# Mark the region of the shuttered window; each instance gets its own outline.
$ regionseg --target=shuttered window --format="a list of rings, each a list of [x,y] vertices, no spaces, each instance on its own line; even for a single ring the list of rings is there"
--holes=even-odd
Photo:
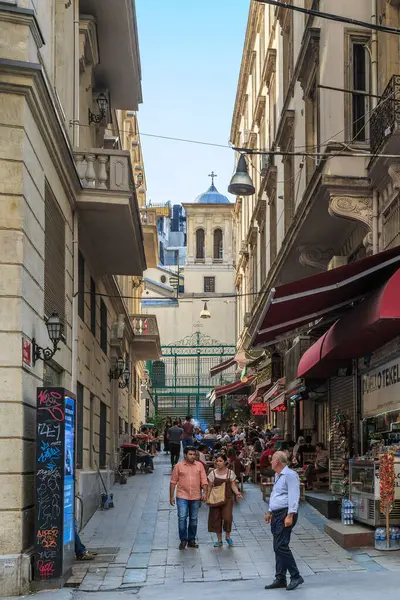
[[[105,303],[101,298],[100,303],[100,345],[102,350],[107,354],[107,309]]]
[[[48,318],[53,313],[57,313],[63,322],[65,321],[65,221],[57,202],[49,186],[46,183],[45,190],[45,251],[44,274],[44,308],[45,314]]]
[[[84,293],[85,283],[85,261],[83,255],[79,250],[78,257],[78,314],[80,318],[84,321],[84,317],[85,297]]]
[[[347,377],[338,377],[329,379],[330,433],[330,459],[331,489],[333,493],[340,494],[342,490],[341,485],[343,478],[343,472],[342,465],[353,455],[353,428],[356,419],[353,392],[353,376]],[[351,422],[346,427],[346,440],[344,441],[337,431],[336,424],[336,414],[344,415]]]
[[[96,337],[96,286],[95,282],[92,277],[91,279],[90,277],[90,309],[91,327],[91,331],[94,337]]]

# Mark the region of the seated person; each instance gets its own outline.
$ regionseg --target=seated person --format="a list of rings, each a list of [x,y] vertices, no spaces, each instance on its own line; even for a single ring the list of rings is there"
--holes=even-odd
[[[266,449],[262,454],[260,458],[260,469],[261,475],[268,477],[273,477],[275,473],[272,469],[271,462],[272,457],[276,450],[276,445],[273,443],[269,443]]]
[[[136,455],[137,457],[137,464],[142,463],[145,467],[148,472],[153,472],[154,470],[154,466],[153,459],[152,455],[139,447],[137,438],[133,437],[131,443],[137,445]]]
[[[235,474],[237,479],[240,479],[241,473],[244,472],[244,467],[242,463],[239,458],[235,449],[231,448],[228,452],[227,456],[228,460],[228,468],[232,470]]]
[[[315,461],[313,465],[308,465],[305,472],[305,476],[307,484],[307,489],[311,489],[313,482],[317,473],[329,473],[329,455],[323,443],[316,443],[316,456]]]
[[[315,446],[311,444],[312,440],[311,436],[306,436],[304,445],[300,445],[298,452],[299,460],[299,461],[302,466],[304,463],[303,455],[306,453],[315,453]]]

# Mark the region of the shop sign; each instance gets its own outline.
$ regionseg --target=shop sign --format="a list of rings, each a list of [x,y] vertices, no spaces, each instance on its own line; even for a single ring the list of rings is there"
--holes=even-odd
[[[272,411],[277,412],[287,412],[286,401],[285,391],[278,396],[272,400],[270,402],[270,407]]]
[[[363,408],[363,417],[372,416],[393,410],[400,407],[400,361],[396,359],[378,368],[372,370],[362,377]]]
[[[252,404],[251,409],[252,414],[255,416],[264,416],[268,414],[268,408],[267,404],[263,403],[254,403],[256,404]]]

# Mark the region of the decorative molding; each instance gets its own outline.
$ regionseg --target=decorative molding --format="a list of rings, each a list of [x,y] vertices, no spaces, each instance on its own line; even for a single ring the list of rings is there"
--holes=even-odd
[[[388,173],[390,178],[391,178],[393,185],[394,190],[400,189],[400,161],[394,161],[392,162],[391,162],[388,168]]]
[[[370,230],[372,230],[372,197],[342,196],[331,196],[329,202],[329,215],[336,217],[341,217],[362,223]]]
[[[99,52],[96,21],[94,17],[89,15],[81,15],[79,24],[80,40],[80,57],[79,59],[81,72],[85,71],[87,64],[93,68],[99,63]]]
[[[14,25],[20,25],[29,27],[32,36],[38,49],[40,49],[45,43],[44,39],[34,12],[32,9],[27,9],[15,6],[6,6],[3,4],[0,9],[1,17],[1,22],[7,22]]]
[[[280,123],[280,127],[276,139],[276,146],[280,147],[283,151],[287,151],[291,141],[293,140],[294,132],[295,114],[294,110],[290,109],[285,111]]]
[[[271,165],[268,169],[267,174],[265,180],[264,188],[266,192],[269,199],[269,205],[271,201],[274,196],[276,191],[277,183],[277,166]]]
[[[255,124],[260,128],[260,124],[265,112],[266,100],[266,96],[261,94],[260,94],[257,99],[257,100],[254,113],[253,122]]]
[[[319,62],[320,36],[320,30],[316,28],[311,28],[307,30],[306,37],[302,45],[301,54],[299,57],[297,66],[298,72],[297,77],[304,91],[305,95],[308,95],[310,87],[311,86],[316,74]]]
[[[277,19],[281,27],[282,31],[286,31],[289,29],[292,19],[293,15],[291,10],[289,10],[285,7],[277,7],[275,13]],[[292,0],[285,0],[286,4],[292,4]]]
[[[276,49],[272,48],[268,48],[264,69],[263,78],[265,82],[268,89],[270,88],[271,84],[272,75],[276,72],[276,66],[277,54]]]
[[[317,269],[323,271],[327,269],[329,263],[334,255],[334,251],[328,248],[323,248],[315,246],[304,246],[299,248],[300,252],[299,261],[302,266]]]

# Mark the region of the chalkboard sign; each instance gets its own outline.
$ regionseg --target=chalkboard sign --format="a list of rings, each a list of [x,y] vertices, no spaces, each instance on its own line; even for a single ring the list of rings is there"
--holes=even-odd
[[[63,577],[70,568],[74,554],[74,480],[75,458],[74,454],[75,432],[75,397],[63,388],[43,387],[37,389],[36,469],[36,505],[34,579],[49,584],[62,584]]]

